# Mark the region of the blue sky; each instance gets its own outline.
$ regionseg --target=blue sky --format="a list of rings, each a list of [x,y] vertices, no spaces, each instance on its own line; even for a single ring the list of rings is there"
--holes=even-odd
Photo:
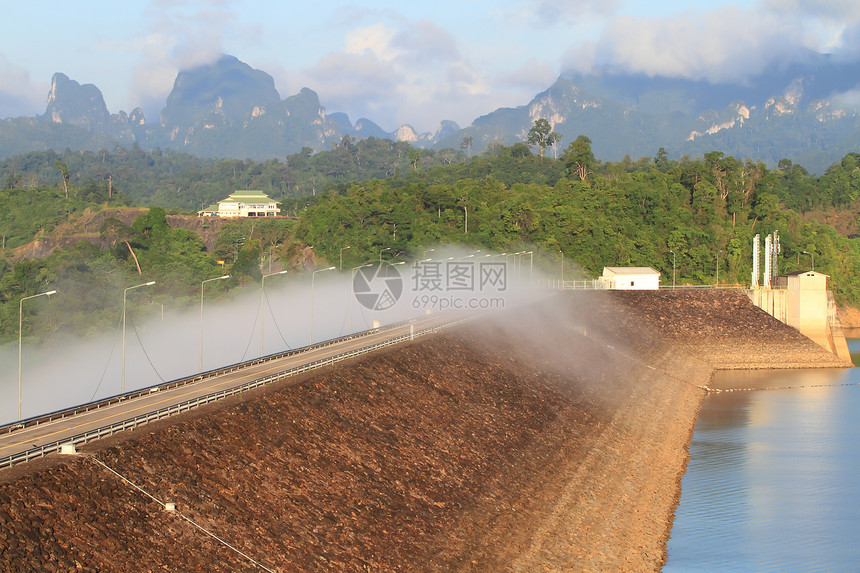
[[[345,111],[353,121],[365,116],[390,131],[407,122],[420,131],[434,131],[442,119],[451,119],[466,127],[478,116],[500,107],[523,105],[551,84],[563,70],[590,71],[604,69],[721,81],[738,81],[809,49],[855,57],[860,55],[860,3],[855,0],[632,1],[628,0],[465,0],[344,2],[331,0],[309,2],[205,0],[124,0],[112,3],[90,0],[67,2],[32,0],[5,3],[0,29],[0,117],[43,114],[52,75],[61,71],[77,82],[98,85],[111,113],[143,106],[148,122],[156,122],[179,70],[212,61],[224,52],[272,75],[283,99],[307,86],[317,92],[327,112]]]

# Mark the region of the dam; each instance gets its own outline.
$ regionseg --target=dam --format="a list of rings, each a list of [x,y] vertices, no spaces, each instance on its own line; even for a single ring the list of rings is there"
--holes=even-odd
[[[683,291],[568,292],[297,377],[288,384],[267,386],[82,447],[76,456],[53,455],[0,473],[0,570],[211,571],[467,571],[604,570],[655,571],[661,568],[697,413],[715,369],[845,367],[846,361],[754,306],[742,291]]]

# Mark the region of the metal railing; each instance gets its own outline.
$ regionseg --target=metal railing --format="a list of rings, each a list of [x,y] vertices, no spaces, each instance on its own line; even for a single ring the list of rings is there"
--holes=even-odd
[[[365,337],[401,327],[411,321],[407,321],[383,326],[373,329],[317,343],[313,345],[296,349],[288,350],[211,370],[117,395],[103,399],[28,418],[23,420],[0,425],[0,433],[11,433],[29,427],[35,426],[99,409],[156,392],[163,391],[198,382],[213,377],[233,372],[238,370],[326,347],[334,344]]]
[[[84,444],[97,439],[130,429],[219,400],[266,385],[315,369],[329,365],[431,333],[462,323],[464,318],[444,324],[412,330],[408,333],[361,348],[341,353],[256,379],[237,386],[201,396],[105,426],[23,451],[0,459],[0,468],[10,468],[17,464],[24,463],[60,450],[61,446],[68,444]],[[256,364],[303,351],[290,351],[241,364],[220,369],[193,377],[195,381],[238,370]],[[109,400],[112,404],[150,393],[150,389]],[[325,342],[311,347],[315,349],[360,336],[356,335]],[[190,383],[188,379],[169,383],[170,388]],[[362,336],[402,326],[402,324],[363,333]],[[65,412],[65,417],[70,416],[72,411],[80,413],[96,408],[81,408]]]

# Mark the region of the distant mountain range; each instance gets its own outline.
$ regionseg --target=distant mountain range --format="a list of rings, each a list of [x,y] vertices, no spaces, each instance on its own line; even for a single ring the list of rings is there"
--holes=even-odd
[[[410,142],[417,147],[460,148],[465,137],[472,137],[472,153],[478,153],[494,143],[508,145],[525,140],[535,119],[545,118],[562,137],[559,152],[582,133],[590,137],[596,157],[606,160],[654,156],[662,146],[671,157],[698,156],[713,150],[774,165],[786,157],[818,173],[850,151],[860,151],[860,115],[847,104],[847,96],[860,82],[860,66],[811,53],[803,62],[773,69],[742,84],[713,84],[703,81],[629,75],[567,73],[525,106],[496,109],[464,128],[451,121],[442,121],[435,133],[418,133],[407,124],[390,133],[364,117],[353,124],[345,113],[326,113],[315,92],[307,88],[282,100],[269,74],[251,67],[232,56],[224,56],[215,63],[180,72],[157,122],[147,121],[141,109],[110,114],[99,89],[91,84],[82,85],[59,72],[53,78],[45,115],[0,120],[0,158],[35,150],[72,148],[96,151],[117,145],[170,148],[202,156],[265,159],[290,155],[306,147],[320,152],[345,138],[386,138]]]

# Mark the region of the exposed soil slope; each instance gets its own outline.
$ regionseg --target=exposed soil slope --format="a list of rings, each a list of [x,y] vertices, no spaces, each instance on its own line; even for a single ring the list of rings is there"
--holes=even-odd
[[[296,385],[273,387],[89,446],[81,457],[54,457],[0,475],[0,571],[259,571],[252,559],[275,571],[414,571],[659,570],[687,456],[686,449],[712,363],[784,366],[786,357],[807,366],[836,364],[829,354],[749,304],[740,293],[572,293],[373,355],[312,375]],[[176,503],[177,513],[167,512],[151,498],[121,481],[99,463],[105,463],[159,500]],[[178,512],[233,546],[225,546],[179,517]],[[762,350],[762,338],[782,351]]]
[[[41,234],[34,240],[11,251],[11,261],[16,262],[27,259],[38,259],[47,257],[59,248],[66,248],[86,240],[104,249],[108,248],[110,239],[102,236],[99,231],[107,219],[114,217],[126,225],[131,225],[135,218],[147,212],[145,208],[124,207],[119,208],[87,209],[82,213],[59,225],[49,233]],[[195,232],[204,240],[207,250],[211,252],[214,248],[218,230],[229,221],[213,217],[203,217],[179,215],[167,215],[168,224],[174,229],[183,228]]]

